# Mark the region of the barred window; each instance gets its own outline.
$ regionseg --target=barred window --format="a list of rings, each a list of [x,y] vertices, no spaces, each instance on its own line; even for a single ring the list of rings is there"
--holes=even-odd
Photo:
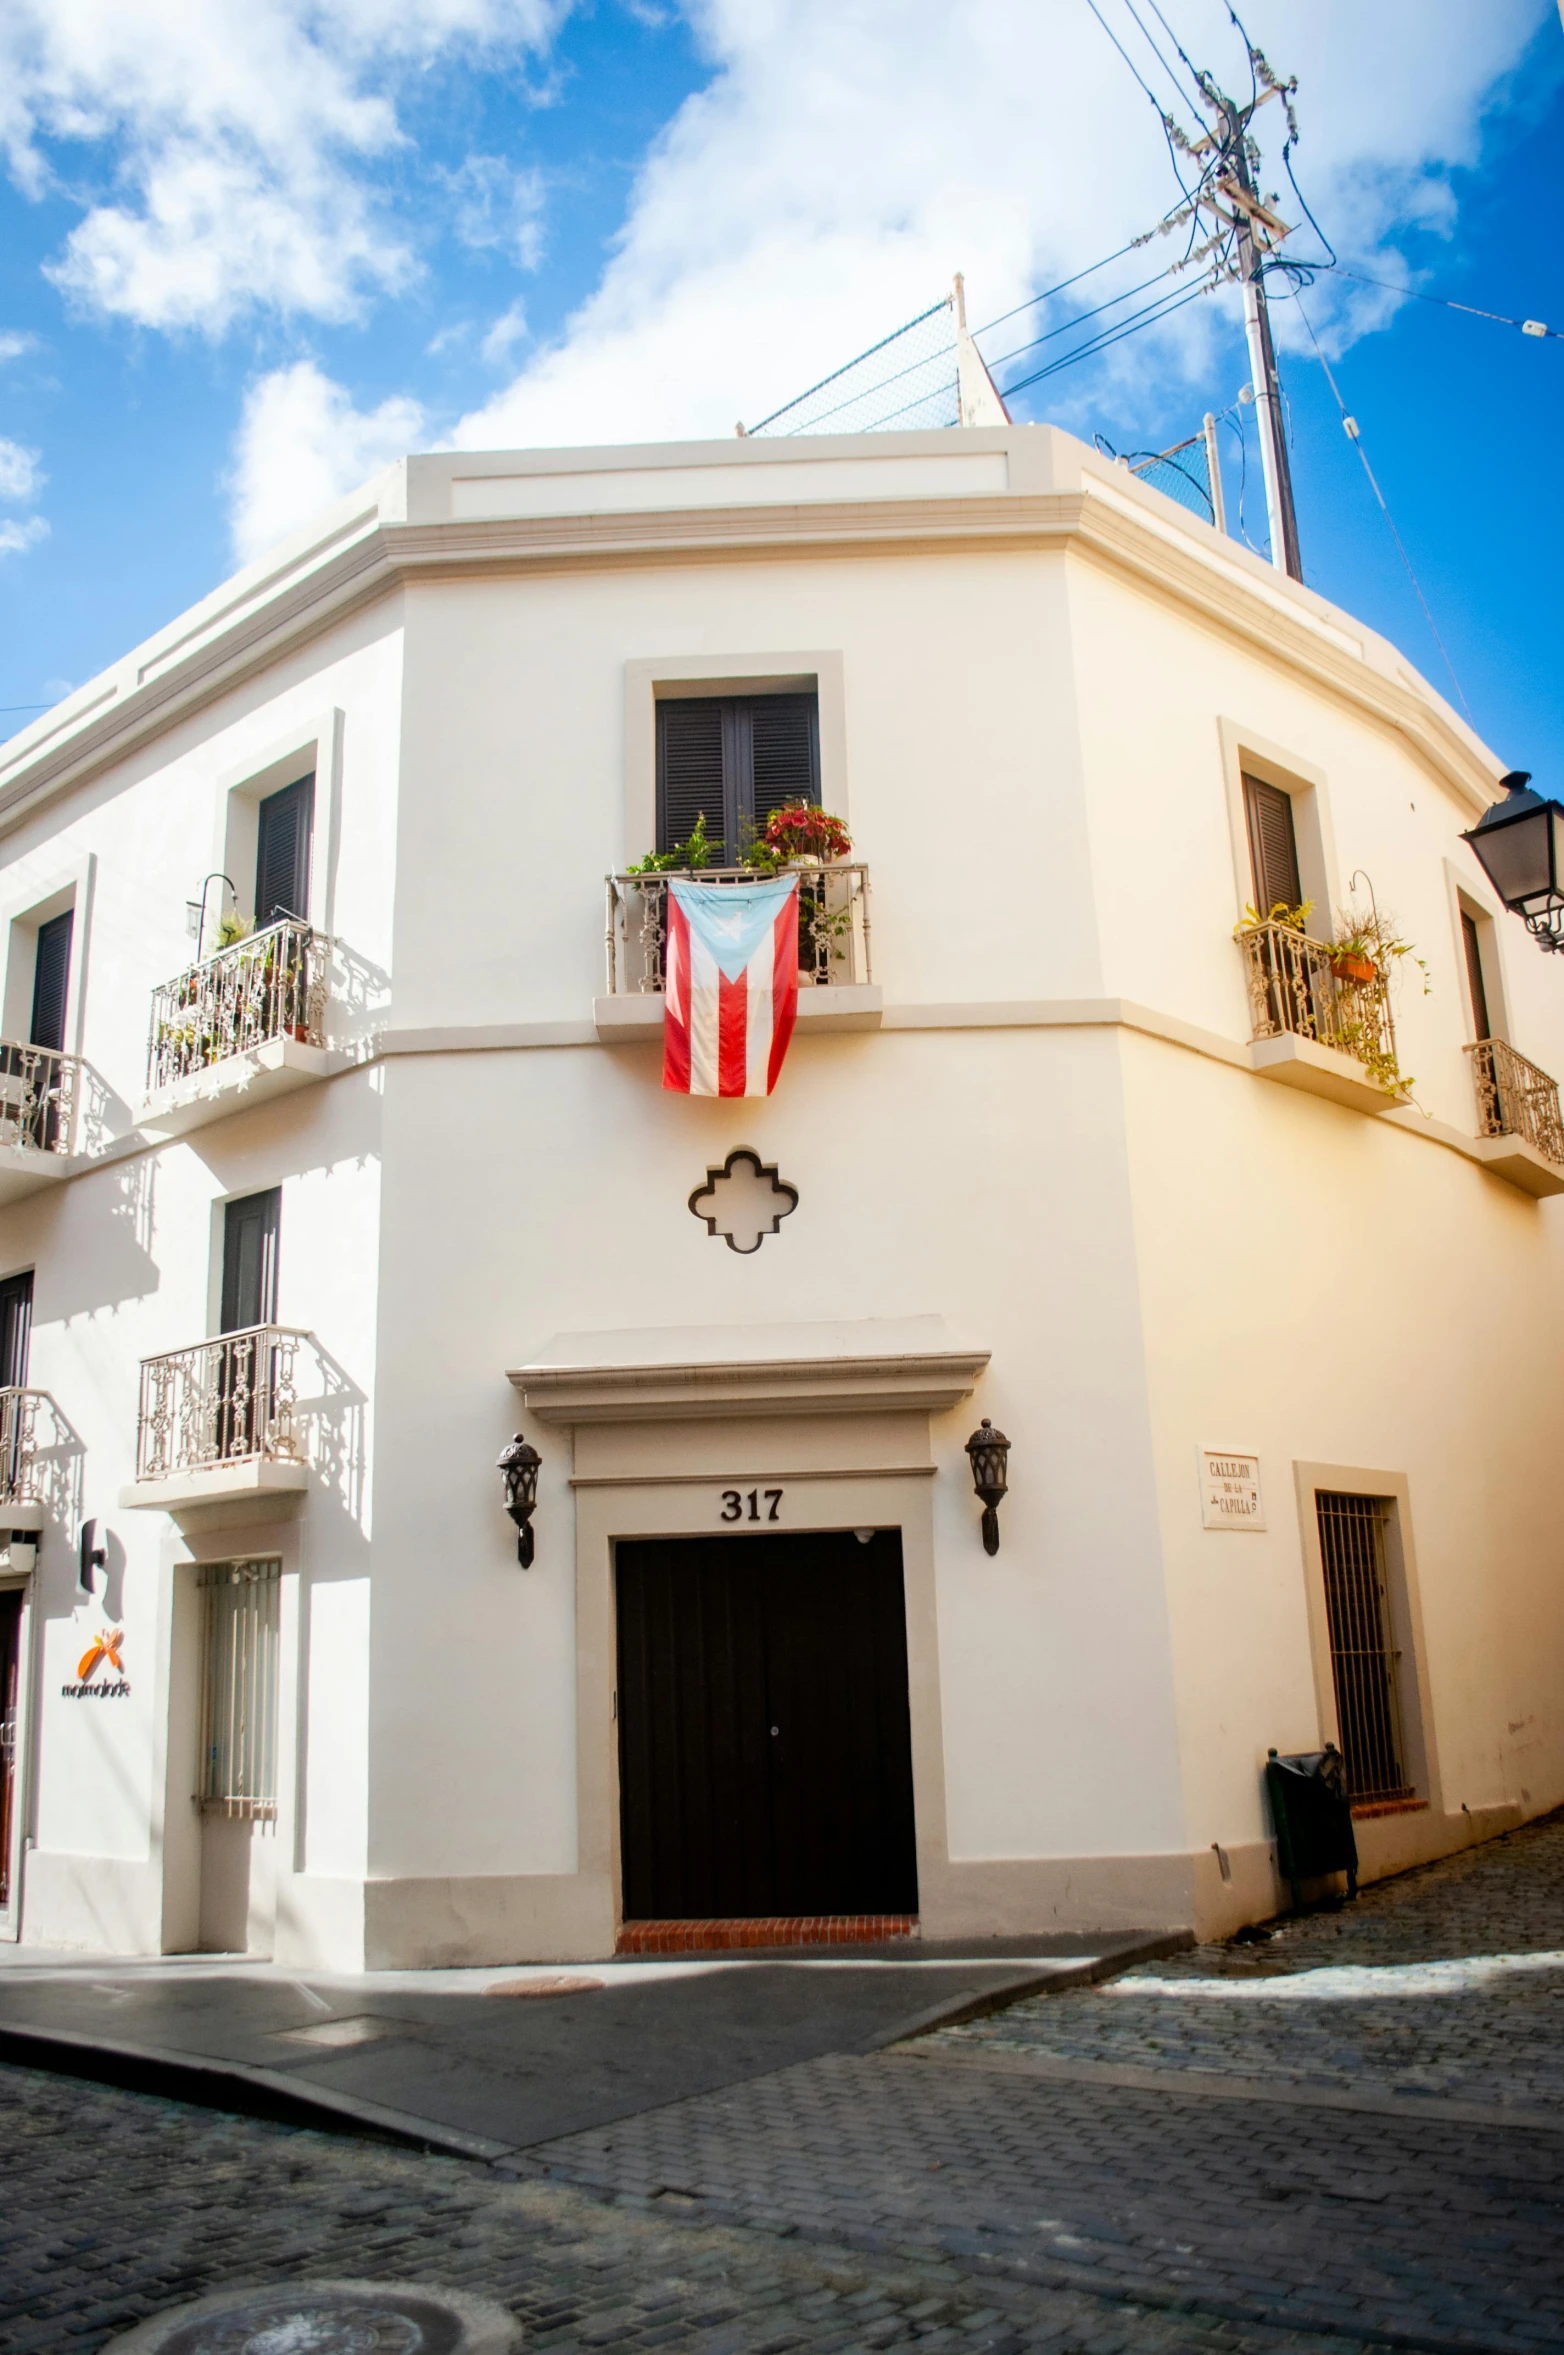
[[[277,1813],[276,1734],[279,1644],[280,1564],[276,1559],[211,1565],[200,1571],[198,1581],[203,1613],[200,1801],[204,1809],[238,1818],[273,1820]]]
[[[1387,1576],[1386,1528],[1394,1506],[1392,1499],[1316,1490],[1334,1688],[1348,1793],[1357,1802],[1382,1801],[1411,1795],[1405,1772],[1399,1688],[1401,1654],[1393,1647],[1393,1620]]]

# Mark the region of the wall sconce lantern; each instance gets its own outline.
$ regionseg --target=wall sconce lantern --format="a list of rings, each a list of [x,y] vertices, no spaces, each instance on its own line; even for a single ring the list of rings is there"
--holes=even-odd
[[[534,1557],[534,1537],[531,1523],[536,1501],[538,1476],[542,1460],[540,1454],[518,1432],[498,1460],[497,1468],[502,1472],[505,1491],[505,1509],[518,1528],[518,1561],[523,1568],[531,1568]]]
[[[105,1568],[107,1557],[106,1547],[99,1539],[99,1523],[94,1519],[82,1522],[78,1543],[78,1592],[91,1596],[95,1590],[94,1572]]]
[[[1463,833],[1507,909],[1522,916],[1533,938],[1547,952],[1564,953],[1564,807],[1529,790],[1531,773],[1516,771],[1502,778],[1507,799],[1490,807],[1476,827]]]
[[[983,1502],[982,1529],[984,1549],[992,1556],[999,1550],[998,1506],[1007,1492],[1007,1460],[1011,1444],[1007,1437],[993,1426],[989,1418],[984,1417],[979,1430],[973,1433],[965,1445],[971,1464],[974,1491]]]

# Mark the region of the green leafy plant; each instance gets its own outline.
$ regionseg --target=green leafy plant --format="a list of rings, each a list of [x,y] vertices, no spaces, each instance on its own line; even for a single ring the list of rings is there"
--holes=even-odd
[[[1241,921],[1235,928],[1235,935],[1239,937],[1272,924],[1303,933],[1315,903],[1311,900],[1305,900],[1294,907],[1282,902],[1275,903],[1267,914],[1262,915],[1252,904],[1246,904]]]
[[[1393,915],[1371,905],[1366,909],[1351,901],[1339,912],[1331,944],[1333,963],[1339,966],[1351,959],[1373,963],[1378,974],[1388,978],[1400,961],[1410,958],[1423,977],[1423,995],[1432,994],[1431,970],[1410,942],[1401,937]]]
[[[223,916],[219,923],[217,944],[219,949],[230,947],[249,936],[253,929],[252,920],[233,910]]]
[[[704,811],[698,815],[695,827],[685,842],[667,851],[650,853],[643,860],[628,867],[625,871],[631,875],[647,875],[670,872],[681,872],[711,867],[717,864],[720,846],[712,841],[707,832],[706,818]]]

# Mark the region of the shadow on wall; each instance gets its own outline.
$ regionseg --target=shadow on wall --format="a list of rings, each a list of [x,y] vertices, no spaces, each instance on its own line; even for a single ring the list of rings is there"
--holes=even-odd
[[[364,1525],[367,1484],[366,1394],[315,1339],[310,1346],[322,1380],[318,1394],[299,1396],[294,1409],[303,1428],[306,1455],[325,1494],[311,1502],[311,1514],[321,1540],[317,1557],[330,1568],[313,1576],[350,1577],[361,1575],[368,1540]],[[323,1508],[339,1522],[335,1530],[318,1518]]]
[[[91,1252],[72,1246],[50,1255],[46,1293],[39,1303],[39,1318],[69,1322],[72,1318],[148,1297],[160,1289],[160,1273],[152,1253],[157,1162],[153,1155],[142,1155],[101,1174],[110,1194],[108,1218],[100,1223]]]
[[[369,961],[340,939],[331,940],[325,1017],[328,1046],[341,1051],[361,1044],[383,1025],[377,1019],[390,1004],[391,978],[387,969]]]

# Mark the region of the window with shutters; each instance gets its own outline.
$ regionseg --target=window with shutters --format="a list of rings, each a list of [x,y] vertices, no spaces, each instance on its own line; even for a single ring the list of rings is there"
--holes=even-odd
[[[308,922],[315,777],[311,774],[260,800],[257,811],[257,847],[255,893],[255,922],[259,929],[285,918]]]
[[[1475,1038],[1480,1041],[1494,1037],[1485,981],[1482,938],[1478,920],[1463,907],[1460,917],[1462,938],[1469,1002]]]
[[[664,852],[685,844],[703,816],[708,839],[717,845],[716,863],[738,864],[753,830],[763,828],[771,812],[792,800],[820,802],[819,703],[814,693],[751,696],[664,698],[657,703],[657,848]]]
[[[74,927],[74,909],[68,909],[40,925],[37,934],[29,1043],[60,1052],[65,1046],[68,987]]]
[[[1254,895],[1253,906],[1263,918],[1278,906],[1296,909],[1303,899],[1292,796],[1275,785],[1246,773],[1243,778],[1244,803]]]

